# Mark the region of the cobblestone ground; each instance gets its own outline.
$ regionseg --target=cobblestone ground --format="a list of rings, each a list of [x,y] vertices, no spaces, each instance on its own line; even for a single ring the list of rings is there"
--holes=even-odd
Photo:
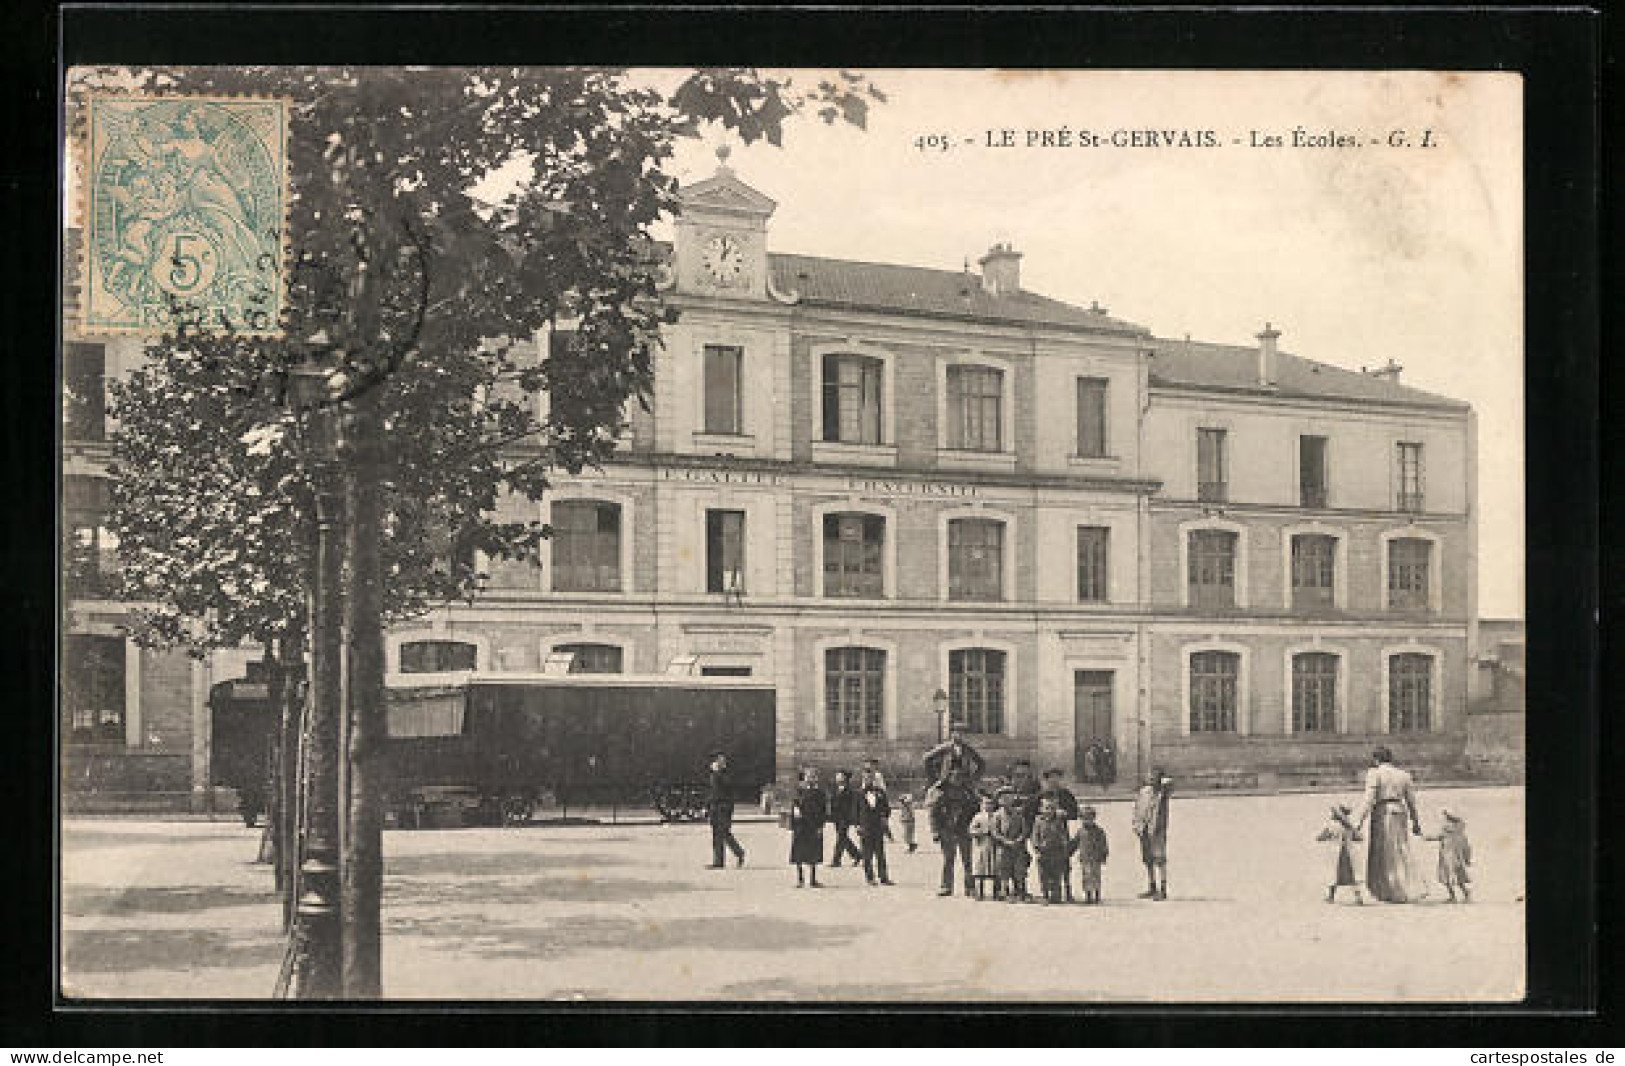
[[[705,826],[585,826],[386,833],[385,989],[392,998],[911,1000],[1516,1000],[1523,989],[1523,792],[1517,788],[1424,793],[1425,827],[1434,828],[1442,804],[1467,817],[1479,883],[1470,907],[1430,900],[1406,906],[1322,902],[1333,856],[1313,840],[1335,795],[1176,798],[1171,815],[1169,902],[1138,901],[1142,883],[1124,802],[1099,805],[1112,850],[1102,907],[1017,905],[935,896],[941,860],[927,838],[912,856],[893,843],[893,887],[868,887],[857,869],[824,870],[824,891],[794,890],[785,833],[766,821],[737,827],[749,855],[744,869],[708,870],[709,842]],[[74,819],[63,830],[62,947],[64,989],[76,997],[264,998],[273,987],[282,951],[269,867],[254,864],[258,833],[230,823]],[[1423,870],[1434,870],[1433,845],[1416,841]]]

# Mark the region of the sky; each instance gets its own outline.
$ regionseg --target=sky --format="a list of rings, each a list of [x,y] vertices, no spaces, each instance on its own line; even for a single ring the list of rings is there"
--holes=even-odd
[[[1353,369],[1399,362],[1404,384],[1471,402],[1479,417],[1480,616],[1522,618],[1524,595],[1521,80],[1516,74],[1417,72],[1031,72],[877,70],[864,72],[889,98],[871,110],[866,132],[800,117],[790,123],[781,149],[716,133],[681,146],[673,169],[685,184],[712,175],[722,143],[739,178],[779,202],[767,233],[771,251],[958,269],[1001,240],[1021,251],[1023,288],[1085,307],[1092,301],[1161,335],[1251,346],[1266,320],[1282,331],[1281,350]],[[1212,131],[1218,148],[1112,146],[1113,131]],[[1305,137],[1347,136],[1359,147],[1293,147],[1299,128]],[[1027,146],[1027,131],[1051,130],[1054,144],[1065,126],[1073,146]],[[828,72],[777,72],[810,86]],[[656,84],[673,84],[673,71],[641,72]],[[1080,129],[1104,140],[1099,147],[1077,147]],[[987,147],[1006,130],[1013,130],[1015,147]],[[931,135],[947,138],[947,151],[918,143]],[[1387,145],[1398,130],[1408,147]]]

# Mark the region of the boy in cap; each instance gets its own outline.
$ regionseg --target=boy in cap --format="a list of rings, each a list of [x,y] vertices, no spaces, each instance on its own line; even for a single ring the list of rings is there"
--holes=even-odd
[[[1096,810],[1091,806],[1086,806],[1081,809],[1079,817],[1080,825],[1072,841],[1071,850],[1077,855],[1080,875],[1080,887],[1084,895],[1084,904],[1100,904],[1103,867],[1109,856],[1109,844],[1105,832],[1096,822]]]
[[[1329,885],[1326,900],[1328,904],[1335,902],[1336,891],[1340,887],[1347,886],[1352,888],[1357,904],[1364,904],[1356,873],[1355,862],[1355,843],[1362,839],[1352,820],[1352,808],[1342,804],[1331,807],[1331,821],[1316,838],[1321,841],[1336,841],[1337,853],[1333,882]]]
[[[1037,855],[1043,900],[1046,905],[1062,902],[1062,881],[1068,879],[1070,844],[1067,819],[1061,814],[1055,798],[1043,797],[1040,801],[1037,817],[1032,821],[1031,840]]]
[[[1007,786],[999,790],[996,797],[1000,807],[992,820],[991,834],[997,846],[997,875],[1006,886],[1006,902],[1031,901],[1026,882],[1030,856],[1027,845],[1030,829],[1021,807],[1019,795],[1014,788]]]
[[[917,850],[916,827],[916,817],[913,799],[911,793],[904,793],[899,796],[897,815],[898,821],[902,828],[903,840],[909,853],[913,853]]]

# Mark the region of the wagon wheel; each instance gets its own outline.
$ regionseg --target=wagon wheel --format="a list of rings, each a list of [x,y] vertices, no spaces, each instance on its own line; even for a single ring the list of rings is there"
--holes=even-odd
[[[682,815],[671,789],[664,787],[657,787],[653,790],[652,805],[659,814],[663,823],[669,823],[679,819]]]
[[[501,821],[504,826],[524,825],[530,821],[534,813],[534,802],[530,797],[523,795],[509,795],[503,797],[500,804]]]
[[[686,804],[684,813],[689,820],[696,821],[706,821],[709,815],[709,806],[705,790],[695,787],[690,787],[686,792],[685,798]]]

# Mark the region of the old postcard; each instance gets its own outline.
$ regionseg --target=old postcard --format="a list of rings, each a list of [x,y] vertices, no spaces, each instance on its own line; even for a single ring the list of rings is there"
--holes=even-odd
[[[60,986],[64,999],[383,999],[821,1002],[1514,1003],[1525,997],[1522,80],[1512,72],[202,67],[71,71],[64,226]]]

